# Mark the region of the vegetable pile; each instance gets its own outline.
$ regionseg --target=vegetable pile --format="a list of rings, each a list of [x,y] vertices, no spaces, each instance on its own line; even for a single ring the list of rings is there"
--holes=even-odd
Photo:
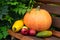
[[[60,32],[57,32],[57,33],[54,31],[53,32],[53,33],[52,32],[51,30],[50,32],[50,29],[52,21],[51,17],[48,11],[39,9],[40,8],[36,8],[36,11],[35,8],[32,7],[36,5],[34,5],[35,1],[36,0],[0,0],[0,5],[1,3],[0,8],[0,40],[6,40],[8,36],[9,35],[7,31],[8,29],[12,29],[13,32],[17,32],[22,34],[25,35],[35,36],[42,37],[46,37],[53,36],[51,35],[54,34],[54,35],[60,37],[59,33],[60,35]],[[51,29],[55,29],[53,26]],[[56,33],[55,35],[54,33],[55,33]],[[42,14],[43,14],[43,15],[42,16]],[[53,14],[53,16],[54,16],[54,15]],[[44,33],[45,33],[45,34],[44,35]],[[49,33],[49,34],[48,35],[48,33]]]
[[[23,18],[23,19],[15,21],[15,22],[12,27],[12,31],[15,32],[19,32],[24,35],[27,35],[40,37],[48,37],[52,36],[52,31],[49,31],[50,28],[52,23],[52,19],[48,11],[44,10],[45,9],[34,8],[33,10],[33,7],[30,11],[26,12],[26,13]],[[39,7],[39,6],[38,5],[38,7]]]

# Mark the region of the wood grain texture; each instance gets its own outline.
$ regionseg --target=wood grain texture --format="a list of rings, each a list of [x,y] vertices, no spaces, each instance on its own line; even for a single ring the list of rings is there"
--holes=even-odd
[[[45,4],[40,4],[40,5],[42,9],[46,9],[48,11],[52,14],[60,15],[60,6],[53,6]]]
[[[53,36],[51,37],[43,39],[45,40],[60,40],[60,38],[59,38]]]
[[[19,33],[16,33],[11,30],[8,30],[8,34],[11,36],[16,38],[20,40],[34,40],[34,39],[28,36],[25,36]]]
[[[13,32],[12,30],[8,30],[9,35],[14,37],[20,40],[60,40],[60,38],[52,36],[47,38],[38,38],[34,36],[25,36],[23,35],[22,37],[22,34]]]
[[[49,3],[51,3],[60,4],[60,0],[35,0],[38,2]]]
[[[53,21],[53,23],[52,23],[54,27],[60,28],[60,17],[52,17]]]
[[[53,37],[54,36],[60,38],[60,31],[52,30]]]

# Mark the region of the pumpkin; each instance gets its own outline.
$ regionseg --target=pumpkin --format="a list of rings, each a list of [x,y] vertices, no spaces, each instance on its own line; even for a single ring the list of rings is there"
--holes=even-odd
[[[26,13],[24,17],[24,23],[28,28],[38,31],[48,30],[50,27],[52,23],[52,19],[51,16],[48,11],[44,9],[35,8],[34,7],[31,11]]]

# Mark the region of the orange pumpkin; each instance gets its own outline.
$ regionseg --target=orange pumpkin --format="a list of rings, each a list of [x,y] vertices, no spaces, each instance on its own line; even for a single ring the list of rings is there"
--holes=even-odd
[[[29,28],[37,31],[41,31],[49,29],[52,23],[52,19],[49,13],[49,12],[44,9],[39,9],[33,8],[31,11],[26,13],[24,17],[24,24]]]

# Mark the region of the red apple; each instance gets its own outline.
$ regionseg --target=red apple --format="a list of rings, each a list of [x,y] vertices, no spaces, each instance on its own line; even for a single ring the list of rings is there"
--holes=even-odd
[[[21,34],[27,35],[28,33],[28,28],[27,27],[23,27],[21,31]]]
[[[36,35],[36,31],[31,29],[29,31],[29,35],[33,36]]]

